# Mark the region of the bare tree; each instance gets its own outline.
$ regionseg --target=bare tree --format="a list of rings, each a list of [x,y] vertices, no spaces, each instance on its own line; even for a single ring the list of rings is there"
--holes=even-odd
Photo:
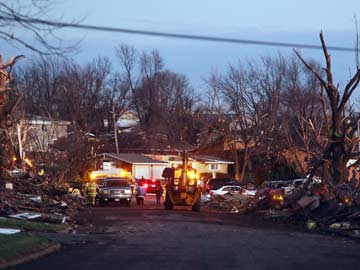
[[[250,63],[245,67],[240,64],[237,66],[230,66],[225,75],[212,75],[208,83],[215,94],[212,103],[215,108],[215,113],[221,118],[217,126],[222,132],[232,154],[235,162],[235,177],[245,182],[245,176],[248,166],[249,160],[258,159],[267,160],[271,157],[275,157],[282,149],[281,144],[277,143],[281,138],[279,117],[282,85],[283,85],[285,66],[285,60],[282,56],[275,59],[269,58],[262,58],[259,64]],[[241,158],[239,158],[239,150],[241,153]]]
[[[129,94],[130,89],[128,87],[127,78],[118,74],[114,74],[113,78],[111,82],[111,89],[109,91],[111,98],[110,100],[112,120],[113,123],[114,137],[116,149],[116,153],[119,154],[118,129],[117,122],[120,117],[125,113],[130,110],[131,104]]]
[[[213,105],[212,111],[219,116],[219,120],[218,125],[213,126],[223,133],[225,141],[233,155],[235,162],[235,178],[244,181],[244,177],[249,159],[251,155],[250,150],[256,143],[257,123],[258,118],[256,107],[260,102],[253,90],[249,88],[246,72],[241,65],[238,67],[230,66],[227,74],[223,76],[212,75],[209,81],[210,86],[214,93],[212,105]],[[240,166],[239,162],[238,151],[241,147],[243,151],[241,171],[239,171]]]
[[[103,120],[109,118],[113,104],[117,110],[120,96],[119,91],[119,84],[112,78],[116,75],[112,75],[110,61],[105,58],[98,58],[85,65],[79,65],[73,62],[52,57],[34,59],[29,65],[18,70],[16,83],[19,89],[26,96],[25,103],[25,116],[30,118],[34,115],[48,118],[52,123],[58,120],[66,120],[70,122],[68,138],[58,142],[52,148],[40,153],[38,161],[50,164],[51,168],[58,164],[57,172],[53,172],[57,179],[64,179],[78,173],[86,168],[89,163],[88,157],[93,149],[97,149],[97,141],[88,141],[87,134],[92,133],[98,134],[103,128]],[[30,131],[28,138],[35,146],[43,146],[43,140],[47,140],[55,133],[60,133],[56,128],[50,128],[41,136],[34,136]],[[41,153],[46,153],[45,157]]]
[[[132,94],[132,108],[134,108],[139,118],[141,127],[148,131],[152,130],[166,135],[169,140],[175,142],[180,140],[188,143],[192,143],[196,142],[195,134],[196,132],[194,117],[196,98],[192,93],[193,92],[185,76],[164,69],[164,64],[162,58],[156,50],[146,53],[138,54],[134,48],[125,45],[121,45],[115,50],[120,61],[122,68],[124,81]]]
[[[136,50],[132,47],[123,44],[116,48],[116,53],[122,67],[124,75],[126,79],[127,84],[132,94],[134,107],[139,118],[141,124],[144,122],[141,116],[140,107],[138,99],[137,90],[140,84],[141,80],[142,74],[138,66],[138,55]]]
[[[62,37],[56,35],[56,30],[58,27],[36,23],[36,20],[44,18],[49,14],[50,8],[56,4],[56,1],[52,0],[3,0],[0,4],[0,24],[1,28],[0,33],[0,38],[15,47],[19,46],[24,47],[42,55],[53,54],[61,55],[72,52],[76,49],[76,44],[68,45],[67,46]],[[24,32],[30,38],[25,38]]]
[[[25,111],[37,115],[42,115],[56,117],[64,117],[63,115],[59,115],[59,101],[63,93],[60,79],[65,67],[70,62],[66,62],[58,57],[48,56],[46,57],[33,57],[29,63],[25,66],[15,69],[15,74],[14,74],[16,85],[25,96],[24,103],[25,101]]]
[[[330,124],[331,129],[328,135],[329,142],[321,157],[312,171],[312,176],[320,166],[327,162],[331,163],[330,170],[333,183],[336,184],[340,183],[345,180],[346,168],[347,161],[352,158],[357,157],[359,153],[354,151],[354,145],[353,141],[356,127],[349,117],[345,113],[350,98],[356,89],[360,81],[360,68],[357,64],[357,69],[355,73],[345,86],[343,90],[339,90],[340,86],[334,83],[331,66],[331,58],[325,43],[322,32],[320,34],[320,38],[326,63],[326,67],[324,69],[326,74],[325,78],[310,64],[301,56],[300,52],[295,50],[295,53],[308,69],[314,74],[325,90],[330,107],[331,125]]]
[[[322,117],[322,112],[326,110],[327,104],[319,95],[320,85],[314,75],[302,66],[300,61],[296,58],[287,58],[280,56],[271,58],[265,56],[258,62],[251,62],[246,65],[230,66],[225,75],[213,74],[208,81],[212,94],[209,111],[217,117],[216,121],[210,122],[209,129],[222,135],[235,161],[235,177],[244,181],[249,161],[255,161],[255,174],[259,177],[290,177],[298,174],[297,169],[301,168],[301,175],[306,175],[308,166],[304,167],[304,162],[310,163],[313,156],[317,157],[326,146],[327,140],[323,139],[327,124],[326,117]],[[286,170],[278,175],[270,174],[280,165]],[[256,164],[261,164],[261,171],[258,170]],[[297,166],[293,166],[294,156]],[[299,153],[305,153],[305,157]]]
[[[281,120],[282,130],[286,136],[284,136],[288,149],[296,163],[303,177],[308,173],[312,160],[320,157],[327,143],[326,136],[327,119],[323,114],[327,106],[326,101],[321,93],[320,86],[315,76],[304,67],[298,58],[290,58],[287,63],[286,73],[281,98],[282,107]],[[317,64],[313,63],[313,66],[318,70]]]
[[[49,117],[51,118],[70,121],[80,128],[79,130],[95,132],[102,127],[103,120],[107,119],[112,106],[109,102],[109,96],[108,92],[112,87],[111,63],[107,58],[98,58],[85,65],[80,65],[68,60],[61,59],[53,57],[41,58],[39,57],[30,62],[30,64],[17,70],[16,77],[16,84],[19,89],[25,96],[25,108],[27,113]]]

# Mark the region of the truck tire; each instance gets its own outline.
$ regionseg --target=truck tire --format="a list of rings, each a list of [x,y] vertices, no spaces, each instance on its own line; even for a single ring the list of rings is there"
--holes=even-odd
[[[106,206],[106,202],[100,199],[99,201],[99,205],[102,207]]]
[[[171,201],[169,196],[167,195],[169,194],[166,194],[164,206],[165,206],[165,210],[171,210],[173,209],[173,205]]]
[[[192,211],[196,212],[200,212],[200,207],[201,209],[200,203],[200,199],[199,199],[195,202],[196,203],[192,205]]]

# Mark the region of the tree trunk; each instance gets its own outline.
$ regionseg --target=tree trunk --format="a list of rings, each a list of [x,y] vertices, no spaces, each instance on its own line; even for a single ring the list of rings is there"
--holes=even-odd
[[[245,149],[243,160],[242,168],[240,177],[240,181],[244,184],[248,183],[247,182],[245,179],[245,174],[247,166],[248,160],[248,147],[246,144]]]
[[[4,153],[4,152],[2,147],[0,147],[0,178],[4,177],[3,176],[3,172],[4,166],[3,168],[4,162],[3,163],[4,155],[3,157]],[[1,144],[1,140],[0,142]]]
[[[27,133],[27,129],[23,127],[23,124],[21,119],[16,125],[16,129],[18,142],[19,152],[19,156],[22,162],[25,158],[25,153],[23,149],[23,145],[26,141]]]
[[[231,146],[232,150],[233,159],[235,164],[234,163],[235,173],[235,179],[239,181],[241,179],[240,176],[240,162],[238,152],[236,148],[236,144],[235,146]]]
[[[333,145],[333,150],[331,164],[332,164],[333,176],[333,184],[336,185],[342,183],[345,179],[346,162],[346,158],[345,153],[343,149],[343,143],[340,142]]]
[[[333,173],[333,184],[337,185],[343,182],[345,178],[346,158],[344,148],[344,142],[343,135],[341,129],[341,112],[337,111],[333,113],[332,121],[333,126],[332,143],[332,150],[331,161]]]

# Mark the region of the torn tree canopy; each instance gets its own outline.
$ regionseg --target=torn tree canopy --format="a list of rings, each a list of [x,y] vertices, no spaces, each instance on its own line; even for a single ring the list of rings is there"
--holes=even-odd
[[[328,169],[331,173],[332,178],[331,181],[336,185],[342,182],[346,177],[346,164],[348,160],[354,156],[355,152],[353,152],[355,144],[357,141],[355,134],[358,127],[357,125],[358,121],[352,121],[347,117],[342,117],[347,114],[345,106],[359,84],[360,80],[360,70],[358,65],[356,71],[352,78],[349,80],[344,89],[339,89],[339,85],[334,85],[331,63],[331,58],[328,52],[327,47],[322,33],[321,31],[320,37],[326,65],[325,70],[325,77],[301,56],[300,52],[296,50],[294,52],[305,66],[314,75],[325,90],[327,99],[326,101],[330,106],[330,117],[326,118],[330,123],[326,125],[330,127],[328,138],[328,144],[320,159],[318,161],[311,172],[311,177],[315,174],[316,170],[322,165],[326,166],[326,162],[330,165]],[[324,110],[325,117],[329,112]]]

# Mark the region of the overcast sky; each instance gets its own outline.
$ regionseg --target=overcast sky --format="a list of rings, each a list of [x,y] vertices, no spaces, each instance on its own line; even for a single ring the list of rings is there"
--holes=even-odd
[[[341,0],[275,0],[271,1],[263,0],[242,1],[238,0],[184,0],[180,1],[160,0],[61,0],[53,7],[51,19],[60,18],[64,21],[78,21],[82,24],[86,24],[143,30],[169,32],[185,34],[219,36],[223,37],[297,43],[320,44],[318,34],[322,29],[329,46],[340,46],[353,47],[355,39],[355,29],[354,16],[360,17],[360,0],[339,1]],[[195,88],[202,88],[202,79],[208,76],[211,70],[223,71],[229,63],[235,63],[239,59],[243,61],[250,61],[261,56],[275,55],[279,53],[287,55],[292,54],[292,49],[238,44],[215,43],[200,41],[180,40],[115,33],[94,32],[81,30],[63,30],[61,35],[68,39],[77,38],[82,39],[81,51],[75,58],[82,62],[87,61],[98,55],[114,58],[114,47],[121,43],[132,45],[141,50],[157,49],[163,57],[168,68],[186,75],[190,80]],[[345,81],[349,76],[350,70],[354,65],[354,54],[350,52],[332,52],[335,76],[339,81]],[[302,49],[302,54],[306,57],[314,58],[321,62],[322,51],[318,50],[310,50]]]

